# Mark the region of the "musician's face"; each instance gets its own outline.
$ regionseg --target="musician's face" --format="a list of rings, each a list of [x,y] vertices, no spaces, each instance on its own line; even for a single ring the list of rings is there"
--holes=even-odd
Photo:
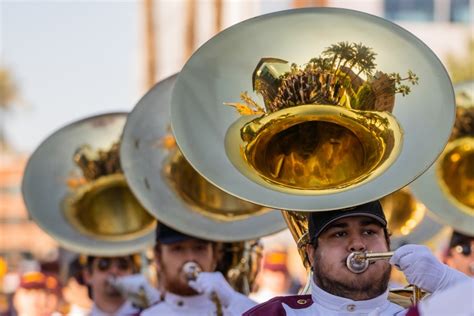
[[[351,252],[358,251],[383,252],[388,251],[388,246],[385,237],[385,232],[379,223],[372,218],[361,216],[354,216],[340,219],[331,224],[318,237],[316,248],[312,245],[307,245],[307,251],[314,273],[314,282],[325,291],[337,296],[349,298],[355,300],[366,300],[381,295],[387,289],[391,268],[387,260],[380,260],[370,264],[365,272],[358,274],[351,272],[346,265],[346,258]]]
[[[129,275],[133,273],[133,263],[130,257],[126,256],[127,257],[117,257],[113,258],[105,257],[96,257],[92,262],[91,266],[84,271],[84,277],[85,281],[92,289],[93,300],[102,299],[99,297],[117,298],[121,298],[121,294],[116,289],[111,286],[107,280],[112,277],[117,277]]]
[[[449,250],[449,255],[445,260],[447,265],[464,273],[469,276],[474,277],[474,239],[469,242],[466,242],[461,245],[457,245]]]
[[[186,296],[198,294],[197,292],[189,286],[183,271],[183,265],[187,262],[193,261],[197,263],[204,272],[213,272],[216,267],[216,259],[215,248],[211,242],[195,239],[188,240],[169,244],[163,244],[157,245],[155,253],[156,255],[160,286],[166,291],[180,295]]]

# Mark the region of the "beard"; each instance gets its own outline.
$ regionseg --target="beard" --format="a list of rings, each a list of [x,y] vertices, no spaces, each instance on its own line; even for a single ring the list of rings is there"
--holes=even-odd
[[[331,270],[333,270],[333,265],[324,264],[324,261],[321,259],[318,251],[316,251],[314,262],[314,281],[320,288],[329,293],[336,296],[347,298],[357,301],[371,299],[381,295],[387,290],[391,272],[391,265],[385,262],[380,261],[377,263],[384,264],[382,271],[376,274],[368,272],[369,270],[363,273],[371,273],[363,277],[343,280],[337,279],[331,274]],[[345,259],[341,264],[345,265]]]
[[[106,281],[106,282],[104,286],[104,292],[107,297],[112,298],[122,298],[122,294],[115,288]]]
[[[189,286],[182,272],[182,266],[179,271],[171,271],[174,267],[170,267],[170,269],[165,265],[161,265],[161,270],[159,274],[159,279],[160,283],[163,282],[163,286],[165,291],[178,295],[183,296],[192,296],[200,294],[195,290]]]

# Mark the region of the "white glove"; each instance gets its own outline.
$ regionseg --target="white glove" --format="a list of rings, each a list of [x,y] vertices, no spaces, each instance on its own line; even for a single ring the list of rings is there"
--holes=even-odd
[[[405,245],[396,250],[390,260],[390,264],[394,265],[404,273],[409,283],[417,286],[431,293],[444,289],[464,280],[468,279],[468,277],[462,273],[456,270],[450,268],[446,265],[442,263],[433,255],[428,247],[419,245]]]
[[[225,279],[221,272],[201,272],[196,279],[196,280],[188,282],[189,286],[196,290],[196,291],[200,293],[204,293],[210,296],[214,293],[216,294],[222,304],[225,308],[229,306],[236,292],[234,290]]]
[[[110,284],[120,292],[125,298],[131,302],[134,306],[142,308],[146,308],[156,302],[160,300],[160,292],[150,284],[142,274],[135,274],[126,276],[111,278],[108,280]]]
[[[370,312],[367,316],[380,316],[380,308],[376,308],[376,309]]]

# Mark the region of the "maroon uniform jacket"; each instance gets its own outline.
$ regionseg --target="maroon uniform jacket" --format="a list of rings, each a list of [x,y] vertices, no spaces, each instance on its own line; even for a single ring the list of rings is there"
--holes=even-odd
[[[289,306],[293,309],[298,309],[305,308],[313,304],[311,295],[295,295],[291,296],[282,296],[276,297],[268,301],[258,305],[249,310],[242,315],[245,316],[266,316],[270,315],[275,316],[282,316],[287,315],[285,311],[282,304],[283,303]]]

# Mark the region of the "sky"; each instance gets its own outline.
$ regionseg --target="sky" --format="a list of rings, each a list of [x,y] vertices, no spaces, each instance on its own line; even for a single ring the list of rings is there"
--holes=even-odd
[[[0,64],[10,70],[18,86],[20,100],[12,110],[1,114],[0,121],[4,125],[7,138],[19,152],[30,153],[48,136],[61,127],[81,118],[95,114],[116,111],[130,111],[144,93],[142,75],[142,34],[141,5],[139,1],[81,0],[43,1],[0,0]],[[174,0],[161,0],[162,12],[156,12],[156,16],[161,16],[165,19],[178,19],[184,16]],[[285,8],[288,1],[266,1],[260,10],[277,10]],[[173,65],[166,68],[166,76],[179,71],[179,67]],[[202,0],[197,2],[200,7],[208,6],[213,2]],[[235,22],[241,18],[234,17]]]
[[[45,138],[54,131],[67,123],[92,114],[113,111],[130,111],[140,96],[138,72],[140,50],[139,40],[138,3],[129,1],[82,1],[48,1],[5,1],[1,0],[1,63],[11,71],[19,89],[21,100],[15,109],[7,113],[2,113],[6,128],[7,137],[17,150],[29,153]]]
[[[143,66],[141,2],[129,0],[48,0],[0,0],[0,65],[10,70],[18,86],[20,99],[9,112],[0,112],[0,123],[5,126],[7,138],[19,152],[30,153],[50,134],[71,122],[95,114],[116,111],[130,111],[144,93],[142,73]],[[225,28],[243,19],[256,15],[288,8],[291,0],[262,0],[259,6],[252,6],[251,0],[229,1],[230,5],[224,18]],[[425,24],[414,27],[412,31],[426,42],[441,56],[448,47],[465,43],[464,38],[445,26]],[[169,25],[174,21],[183,23],[184,13],[176,0],[156,0],[162,4],[155,16],[167,24],[160,26],[165,43],[160,45],[160,55],[177,41],[171,32],[179,27]],[[163,59],[158,80],[179,71],[184,60],[175,53]],[[203,11],[212,6],[211,0],[198,0],[198,10]],[[200,45],[213,34],[206,34],[197,39]],[[364,6],[373,0],[364,0],[350,3]],[[443,32],[449,37],[443,40]],[[179,51],[178,45],[174,49]]]

